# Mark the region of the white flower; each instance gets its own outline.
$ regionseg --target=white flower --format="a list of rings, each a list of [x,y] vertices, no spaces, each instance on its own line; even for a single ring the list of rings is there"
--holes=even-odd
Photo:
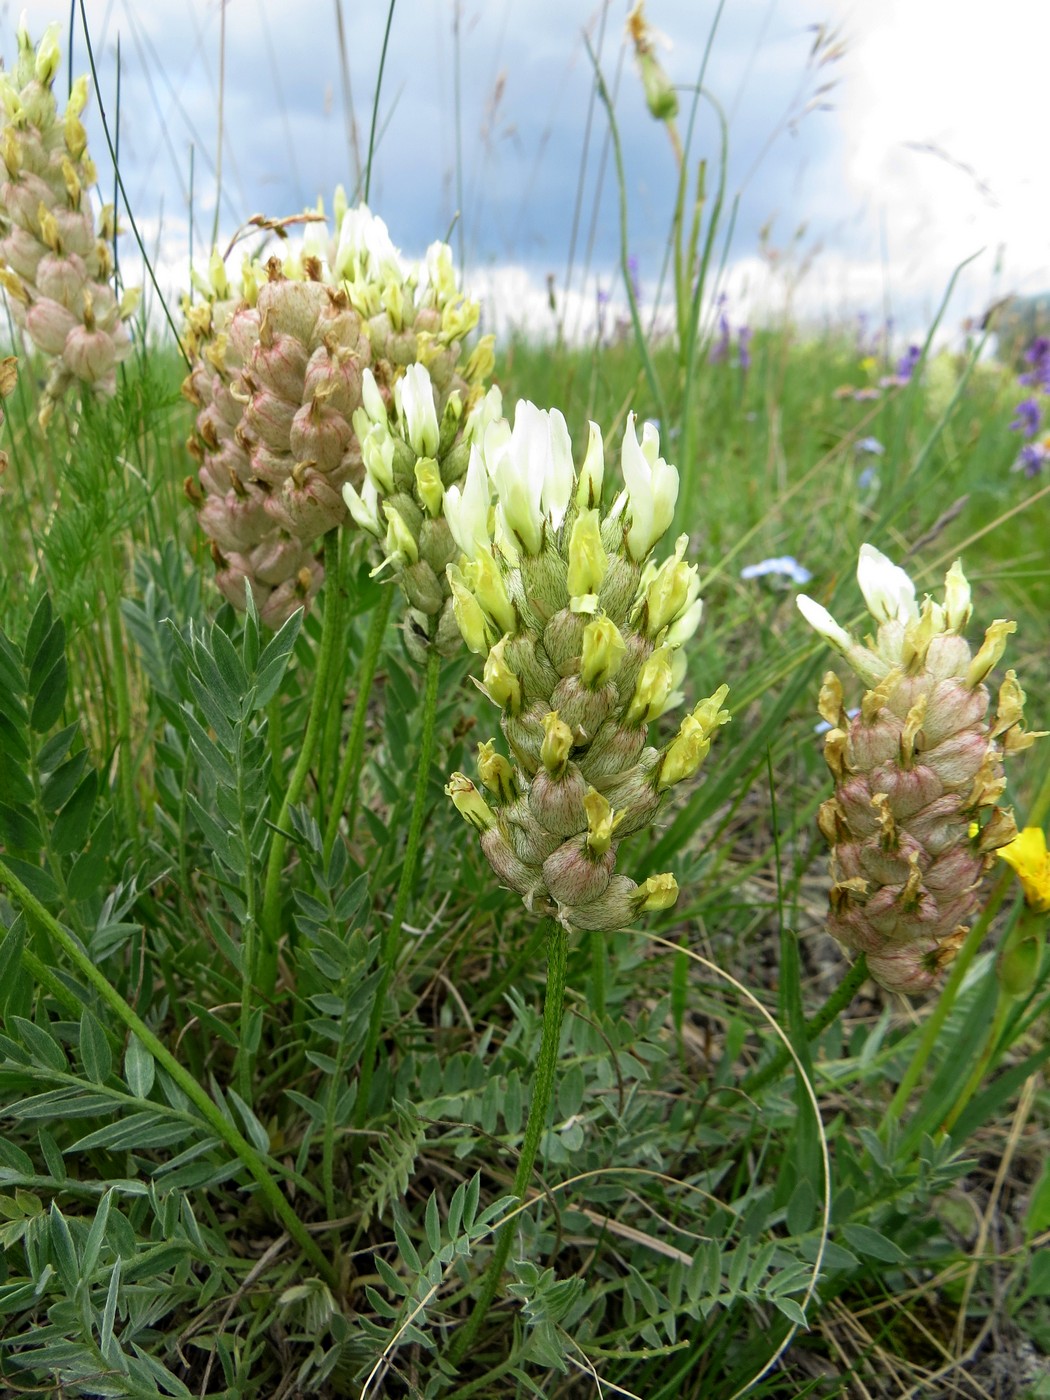
[[[632,412],[628,418],[621,451],[621,464],[628,497],[631,522],[627,535],[627,549],[636,561],[642,561],[671,524],[678,493],[679,480],[676,468],[666,463],[659,455],[659,436],[654,424],[646,423],[643,430],[642,444],[638,443],[635,428],[635,416]]]
[[[466,473],[461,486],[457,483],[446,489],[444,496],[444,515],[454,539],[467,558],[473,558],[480,550],[490,550],[489,517],[491,489],[488,475],[476,444],[472,444]]]
[[[350,483],[344,484],[342,488],[343,499],[353,519],[358,526],[378,538],[382,538],[385,532],[379,517],[379,508],[378,493],[375,483],[370,475],[365,476],[360,495]]]
[[[417,362],[408,366],[402,379],[395,384],[394,391],[398,414],[404,425],[407,439],[418,456],[434,457],[437,453],[440,435],[432,385],[429,373],[425,366]]]
[[[668,628],[664,638],[665,644],[672,648],[680,648],[695,634],[701,622],[704,604],[702,599],[696,598]]]
[[[339,227],[339,237],[335,260],[335,272],[340,277],[392,278],[399,283],[403,282],[405,273],[400,253],[392,242],[387,227],[382,219],[372,214],[366,205],[362,204],[355,208],[346,210]]]
[[[857,579],[870,613],[878,622],[897,621],[907,624],[918,620],[919,614],[915,599],[914,585],[904,570],[894,564],[870,544],[861,545],[857,571]]]
[[[876,685],[890,670],[889,664],[867,648],[858,644],[843,627],[839,625],[825,608],[807,595],[797,594],[796,603],[805,620],[833,646],[843,654],[853,669],[868,686]]]
[[[429,245],[419,272],[419,290],[422,298],[429,291],[433,291],[434,303],[439,307],[454,297],[457,292],[457,284],[451,250],[448,244],[437,241]]]
[[[362,375],[362,403],[367,416],[373,424],[386,424],[388,420],[387,408],[374,376],[370,368],[365,368]]]
[[[556,409],[546,413],[527,401],[518,401],[513,429],[503,420],[489,424],[484,431],[482,456],[499,500],[499,514],[504,531],[519,541],[529,555],[537,555],[541,551],[545,520],[557,531],[564,520],[574,482],[571,444],[563,416]]]
[[[856,645],[847,631],[839,625],[825,608],[807,595],[799,593],[796,597],[796,603],[805,620],[821,635],[844,653],[848,652]]]
[[[502,395],[498,386],[493,385],[468,413],[465,421],[463,433],[464,440],[470,443],[480,442],[488,425],[499,420],[502,416]]]
[[[368,479],[374,482],[375,486],[386,494],[392,494],[394,489],[393,466],[395,445],[393,437],[385,423],[379,424],[372,424],[364,436],[359,438],[362,458]]]

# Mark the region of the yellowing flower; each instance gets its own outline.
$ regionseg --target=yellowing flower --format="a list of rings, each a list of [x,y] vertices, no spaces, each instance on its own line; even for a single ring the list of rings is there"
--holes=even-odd
[[[1009,843],[999,849],[998,853],[1015,871],[1021,883],[1026,903],[1037,912],[1050,912],[1050,854],[1047,850],[1045,834],[1040,827],[1026,827]]]

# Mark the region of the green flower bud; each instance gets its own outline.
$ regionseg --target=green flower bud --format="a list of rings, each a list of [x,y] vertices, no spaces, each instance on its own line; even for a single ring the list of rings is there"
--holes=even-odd
[[[437,517],[441,512],[443,496],[443,488],[440,471],[434,458],[422,457],[416,461],[414,471],[417,492],[431,517]]]
[[[623,661],[626,648],[622,635],[609,617],[603,616],[589,623],[584,631],[581,658],[580,676],[586,686],[594,691],[607,685],[616,675]]]
[[[446,575],[451,589],[454,615],[465,644],[475,654],[486,654],[491,643],[492,635],[487,619],[476,598],[467,586],[460,571],[453,565],[448,565]]]
[[[691,714],[686,716],[675,739],[665,751],[659,770],[658,788],[662,791],[694,774],[710,750],[711,738],[717,728],[730,720],[729,712],[720,708],[729,688],[723,685],[708,699],[699,703]]]
[[[610,848],[618,821],[612,807],[606,798],[593,787],[587,794],[584,801],[588,825],[586,840],[587,847],[593,856],[603,856]]]
[[[594,599],[588,608],[574,607],[575,611],[597,611],[597,594],[609,566],[609,558],[601,542],[599,515],[597,509],[582,509],[573,523],[569,541],[567,585],[570,598],[575,605],[583,598]]]
[[[643,664],[639,673],[630,705],[624,718],[625,723],[629,728],[646,725],[663,713],[674,685],[670,649],[665,646],[655,649]]]
[[[484,832],[495,825],[495,816],[488,804],[472,782],[462,772],[454,772],[445,788],[446,795],[450,797],[457,809],[467,822],[480,832]]]
[[[565,770],[574,743],[572,730],[560,719],[557,711],[551,711],[544,717],[544,737],[540,750],[540,760],[548,774],[555,778],[560,777]]]
[[[484,785],[499,801],[503,805],[515,802],[520,794],[513,765],[501,754],[496,751],[494,741],[490,740],[479,744],[477,762],[479,774]]]
[[[505,636],[491,648],[486,659],[483,676],[483,685],[486,692],[494,702],[511,715],[516,715],[521,708],[522,695],[520,681],[507,664],[504,653],[508,638]]]
[[[418,546],[414,535],[397,508],[384,501],[382,509],[388,524],[384,545],[387,561],[403,566],[407,563],[415,563],[418,559]]]
[[[675,877],[670,873],[664,873],[659,875],[648,877],[640,887],[638,893],[640,897],[639,911],[658,911],[672,907],[677,901],[679,890]]]
[[[604,449],[602,435],[599,425],[592,421],[589,425],[589,433],[588,444],[584,461],[581,467],[575,493],[576,503],[581,512],[599,506],[601,501],[604,466]]]

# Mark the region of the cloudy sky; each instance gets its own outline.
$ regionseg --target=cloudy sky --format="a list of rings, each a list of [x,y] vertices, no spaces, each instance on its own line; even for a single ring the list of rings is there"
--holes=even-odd
[[[1050,5],[1039,0],[725,0],[703,82],[728,119],[727,207],[739,200],[725,284],[740,319],[784,309],[815,318],[892,314],[901,334],[916,333],[931,319],[954,267],[974,254],[948,312],[953,326],[1006,293],[1050,290],[1050,232],[1041,145]],[[614,97],[626,172],[630,245],[645,293],[655,294],[673,200],[675,163],[665,130],[647,114],[636,69],[624,46],[624,0],[396,0],[380,100],[370,201],[409,254],[448,234],[472,286],[484,286],[498,317],[550,327],[546,280],[552,275],[569,329],[593,315],[596,288],[613,286],[618,255],[618,205],[606,114],[596,101],[586,34]],[[184,284],[187,256],[210,245],[217,210],[221,243],[252,213],[292,214],[342,183],[352,192],[365,162],[387,6],[379,0],[227,0],[221,194],[217,177],[221,0],[83,0],[99,75],[99,97],[112,127],[116,117],[116,47],[120,41],[120,161],[130,206],[169,287]],[[717,11],[714,0],[648,0],[647,19],[663,37],[658,56],[681,94],[683,128]],[[712,187],[720,155],[714,108],[702,103],[693,142],[694,159],[707,155]],[[26,16],[34,37],[62,11],[64,51],[70,6],[58,0],[29,0]],[[95,98],[88,129],[104,190],[113,182]],[[0,0],[0,49],[10,65],[20,4]],[[77,4],[72,69],[85,72],[89,57]]]

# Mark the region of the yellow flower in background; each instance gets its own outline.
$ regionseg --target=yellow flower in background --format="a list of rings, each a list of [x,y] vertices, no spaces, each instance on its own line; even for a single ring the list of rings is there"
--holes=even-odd
[[[1026,903],[1037,912],[1050,912],[1050,854],[1047,850],[1045,834],[1040,827],[1026,827],[1009,843],[999,849],[998,853],[1015,871],[1021,883]]]

